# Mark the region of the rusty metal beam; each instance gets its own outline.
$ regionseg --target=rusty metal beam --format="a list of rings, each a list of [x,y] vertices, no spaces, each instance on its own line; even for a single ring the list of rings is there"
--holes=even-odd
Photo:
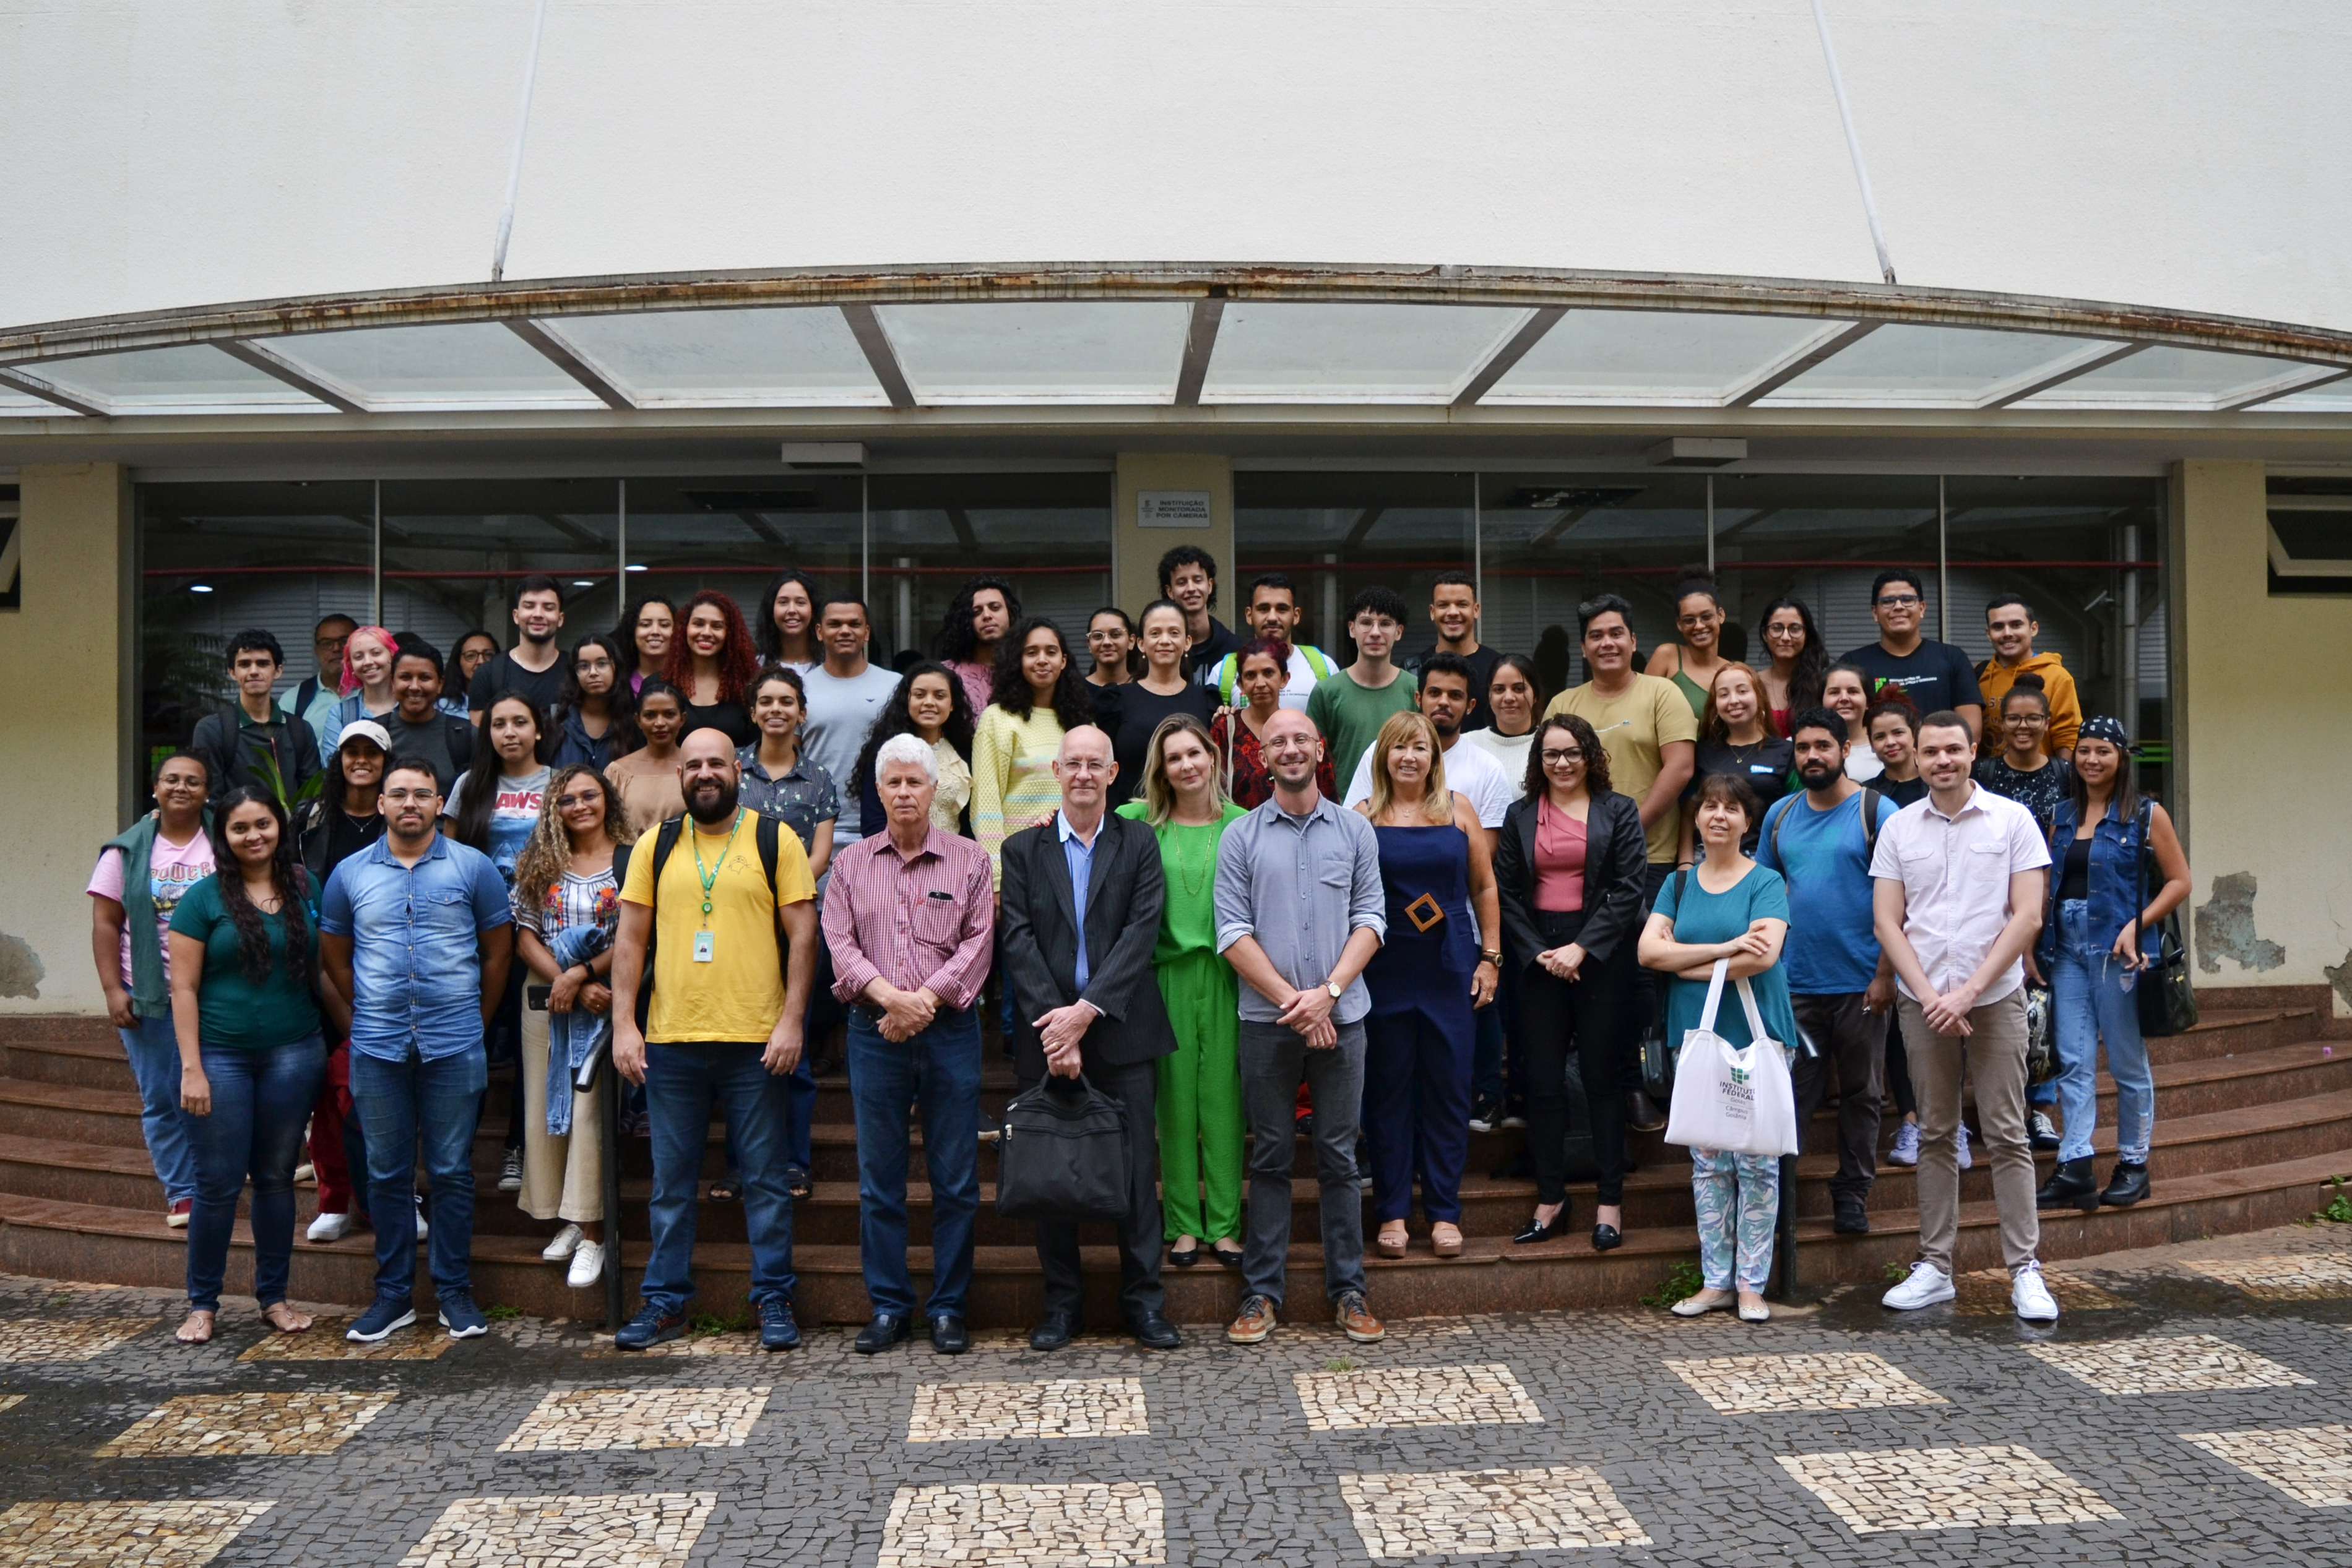
[[[510,318],[503,320],[508,329],[610,408],[626,411],[638,406],[633,396],[604,374],[555,331],[535,321]]]
[[[1883,323],[1875,321],[1850,321],[1834,324],[1811,336],[1790,351],[1770,362],[1726,392],[1724,406],[1748,407],[1868,335]]]
[[[1194,300],[1191,308],[1186,340],[1173,402],[1178,407],[1197,407],[1220,328],[1225,301],[1221,297]]]
[[[265,345],[235,340],[218,340],[214,345],[230,357],[345,413],[370,413],[369,406],[358,393],[305,366],[297,364]]]
[[[1954,327],[2130,340],[2258,354],[2352,367],[2352,331],[2125,303],[1843,281],[1587,270],[1415,266],[1144,263],[690,272],[436,286],[389,291],[306,296],[24,325],[0,330],[0,363],[238,338],[454,321],[537,319],[658,309],[809,306],[865,308],[891,303],[1087,299],[1233,299],[1442,304],[1700,312]]]
[[[5,366],[0,366],[0,383],[80,415],[94,417],[109,417],[112,412],[109,407],[92,399],[64,391],[43,378]]]
[[[1547,307],[1537,309],[1471,376],[1453,400],[1454,407],[1475,406],[1569,312],[1565,307]]]
[[[839,308],[893,409],[910,410],[918,406],[914,394],[872,305],[844,303]]]

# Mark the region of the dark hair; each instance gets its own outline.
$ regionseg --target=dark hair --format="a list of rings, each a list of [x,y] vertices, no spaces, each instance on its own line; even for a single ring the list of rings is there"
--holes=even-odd
[[[2021,695],[2032,697],[2040,702],[2045,717],[2052,712],[2044,679],[2037,673],[2026,672],[2016,676],[2011,686],[2003,695],[1997,710],[2005,719],[2011,701]],[[2029,608],[2029,619],[2032,618]]]
[[[941,661],[971,663],[977,647],[973,605],[974,597],[982,591],[994,590],[1004,599],[1008,613],[1008,624],[1020,622],[1023,616],[1022,601],[1010,580],[995,575],[975,575],[964,580],[951,602],[933,643],[934,654]]]
[[[1177,546],[1164,552],[1158,562],[1157,572],[1160,593],[1164,596],[1168,594],[1172,578],[1176,571],[1184,566],[1200,566],[1209,579],[1211,592],[1213,597],[1219,570],[1213,556],[1201,547],[1188,544]]]
[[[627,604],[611,634],[613,640],[621,651],[620,673],[624,678],[638,674],[638,654],[635,635],[636,624],[646,608],[655,603],[671,611],[674,623],[672,637],[676,641],[677,614],[675,603],[665,595],[654,593],[642,596]]]
[[[1633,605],[1623,597],[1616,593],[1604,591],[1581,601],[1575,608],[1580,640],[1585,635],[1591,622],[1601,615],[1614,612],[1622,617],[1630,632],[1633,619]]]
[[[562,586],[557,579],[550,575],[541,573],[527,576],[519,580],[509,593],[509,607],[510,612],[520,608],[520,600],[525,594],[551,592],[556,594],[560,611],[563,597]]]
[[[373,737],[346,732],[339,740],[321,774],[321,793],[327,804],[336,810],[346,810],[351,786],[344,770],[342,750],[343,744],[352,740],[361,740],[372,746],[375,744]],[[387,754],[377,783],[380,789],[383,774],[388,773],[392,758]]]
[[[1278,571],[1263,572],[1253,579],[1248,586],[1245,602],[1254,602],[1256,592],[1260,588],[1271,588],[1289,593],[1295,607],[1299,604],[1299,592],[1294,581],[1285,573]]]
[[[689,703],[685,692],[669,681],[660,676],[649,676],[635,694],[632,718],[633,731],[641,747],[646,743],[640,716],[646,703],[655,696],[667,696],[677,706],[680,715],[681,727],[673,743],[684,736],[683,720]]]
[[[1185,633],[1189,639],[1189,623],[1181,606],[1170,599],[1162,597],[1155,599],[1144,605],[1136,616],[1136,631],[1139,637],[1143,627],[1154,612],[1164,609],[1173,612],[1179,616],[1180,625],[1185,629]]]
[[[848,604],[856,606],[870,630],[873,623],[872,611],[866,601],[855,594],[837,591],[824,594],[815,601],[814,608],[820,623],[825,611],[836,604]]]
[[[489,829],[502,774],[501,761],[488,741],[488,725],[497,707],[511,704],[522,706],[532,718],[539,736],[531,750],[532,762],[545,763],[554,735],[547,715],[518,692],[499,695],[483,714],[483,730],[453,811],[452,835],[460,841],[486,853],[490,850]]]
[[[754,706],[762,688],[770,683],[780,681],[789,685],[798,696],[804,717],[807,710],[807,695],[804,679],[799,673],[782,664],[768,664],[758,669],[746,685],[744,701],[747,707]]]
[[[1526,678],[1531,689],[1535,711],[1539,714],[1549,695],[1542,674],[1529,656],[1507,653],[1497,658],[1487,682],[1487,691],[1478,695],[1491,704],[1491,694],[1495,677],[1507,668],[1517,671]]]
[[[1694,816],[1697,806],[1715,800],[1737,805],[1744,814],[1747,827],[1756,827],[1760,821],[1763,808],[1757,792],[1746,779],[1735,774],[1711,773],[1699,779],[1694,798]]]
[[[1798,654],[1789,686],[1790,710],[1820,706],[1830,660],[1811,609],[1802,599],[1784,595],[1767,605],[1757,623],[1758,644],[1769,659],[1770,643],[1764,632],[1780,610],[1794,610],[1803,628],[1804,645]]]
[[[1696,594],[1703,594],[1721,611],[1722,605],[1717,577],[1712,570],[1703,565],[1695,564],[1682,567],[1677,573],[1672,595],[1674,604],[1678,607],[1681,599]]]
[[[1438,586],[1464,586],[1471,589],[1475,599],[1479,586],[1471,572],[1458,569],[1451,569],[1439,572],[1433,579],[1431,585],[1433,593]]]
[[[469,678],[462,667],[462,661],[467,644],[477,637],[489,642],[493,658],[501,651],[502,646],[495,636],[485,629],[476,628],[464,633],[453,643],[449,658],[449,666],[443,671],[445,683],[449,688],[445,695],[454,697],[467,696]]]
[[[1486,695],[1478,691],[1475,668],[1461,655],[1441,650],[1432,652],[1423,660],[1418,675],[1419,684],[1424,684],[1431,674],[1448,674],[1461,679],[1472,702],[1479,701]]]
[[[1914,730],[1915,735],[1929,727],[1958,728],[1974,742],[1977,737],[1975,728],[1958,713],[1947,709],[1934,712],[1917,719]],[[1879,711],[1874,704],[1872,713]]]
[[[1060,647],[1066,662],[1052,695],[1052,708],[1065,731],[1094,722],[1094,708],[1091,691],[1070,657],[1067,641],[1054,620],[1032,616],[1017,623],[998,648],[992,673],[991,705],[1003,707],[1025,723],[1034,711],[1034,697],[1023,668],[1022,653],[1030,636],[1040,630],[1050,632]]]
[[[1359,616],[1366,613],[1387,616],[1402,626],[1409,623],[1409,610],[1402,596],[1391,587],[1376,585],[1360,591],[1349,600],[1344,620],[1350,624]]]
[[[236,656],[240,652],[256,651],[268,653],[275,664],[282,667],[286,661],[281,646],[272,632],[263,628],[248,628],[236,632],[228,640],[225,651],[225,659],[233,666]]]
[[[2124,802],[2139,799],[2137,774],[2137,760],[2131,747],[2118,747],[2117,770],[2109,794],[2108,811],[2120,820],[2124,810]],[[2077,823],[2089,820],[2089,788],[2078,767],[2067,768],[2065,781],[2069,798],[2074,805]],[[2090,737],[2094,740],[2105,737]]]
[[[248,979],[257,985],[267,979],[269,968],[268,937],[264,916],[247,894],[242,868],[232,852],[227,834],[227,820],[236,810],[250,803],[266,809],[278,827],[278,841],[270,862],[271,881],[278,901],[285,937],[285,972],[289,979],[307,988],[312,966],[312,937],[305,904],[307,876],[295,857],[295,838],[286,810],[273,794],[253,786],[239,786],[215,803],[209,833],[215,862],[215,880],[223,906],[236,931],[241,967]]]
[[[615,638],[604,632],[591,632],[578,639],[562,661],[557,708],[558,716],[577,711],[587,695],[581,687],[577,676],[577,666],[582,652],[593,648],[604,652],[614,667],[614,685],[606,695],[607,713],[617,720],[630,704],[632,694],[626,675],[624,647]]]
[[[860,792],[873,774],[876,755],[882,743],[898,735],[917,733],[908,708],[912,682],[920,675],[937,675],[946,682],[950,696],[950,715],[941,728],[941,736],[968,764],[971,754],[972,731],[975,719],[961,681],[940,662],[925,660],[908,667],[868,730],[849,779],[835,781],[845,792]]]
[[[1129,640],[1130,646],[1123,664],[1126,674],[1131,678],[1139,674],[1143,666],[1143,659],[1140,651],[1133,645],[1137,632],[1136,623],[1121,607],[1108,604],[1089,613],[1087,623],[1090,637],[1093,622],[1106,615],[1112,615],[1118,618]],[[1100,664],[1098,658],[1093,662],[1095,670],[1099,671]]]
[[[1889,688],[1870,704],[1864,714],[1864,726],[1865,737],[1869,736],[1877,717],[1891,715],[1901,720],[1916,739],[1922,722],[1916,706],[1900,688]]]
[[[175,748],[156,761],[149,779],[150,789],[159,781],[163,769],[174,761],[185,760],[194,762],[204,773],[209,788],[212,777],[211,764],[205,757],[192,750]]]
[[[1817,705],[1797,709],[1792,713],[1789,728],[1789,738],[1793,742],[1800,731],[1810,727],[1828,730],[1843,746],[1850,739],[1847,724],[1832,710]]]
[[[1906,582],[1921,599],[1924,604],[1925,596],[1924,580],[1916,570],[1906,567],[1897,567],[1880,571],[1873,580],[1870,594],[1871,602],[1874,609],[1884,588],[1891,582]]]
[[[1256,636],[1244,643],[1234,654],[1234,674],[1237,690],[1241,673],[1249,660],[1257,657],[1271,657],[1286,683],[1292,645],[1287,639],[1277,636]]]
[[[342,612],[330,612],[314,622],[314,637],[329,624],[337,622],[342,622],[351,624],[353,630],[357,630],[360,624],[354,617]]]
[[[1588,790],[1596,795],[1612,790],[1612,781],[1608,758],[1590,723],[1579,715],[1559,712],[1540,718],[1533,729],[1522,793],[1526,796],[1535,797],[1549,787],[1541,758],[1545,734],[1556,728],[1569,733],[1584,754]]]
[[[1857,664],[1846,660],[1840,660],[1829,665],[1823,675],[1823,706],[1827,706],[1825,693],[1827,680],[1838,673],[1845,673],[1854,675],[1864,692],[1865,721],[1864,731],[1866,735],[1866,716],[1869,706],[1876,701],[1877,685],[1874,677]]]
[[[2012,593],[2004,595],[1996,595],[1989,600],[1985,606],[1985,614],[1989,623],[1995,610],[2012,604],[2021,609],[2030,622],[2038,622],[2038,616],[2032,602],[2021,594]]]
[[[407,771],[424,774],[433,784],[436,794],[440,792],[439,776],[432,762],[424,757],[412,753],[405,753],[387,758],[381,777],[379,788],[384,787],[395,772]]]
[[[401,661],[413,658],[423,659],[430,664],[436,676],[446,681],[446,670],[442,654],[434,645],[420,635],[412,632],[402,632],[395,635],[392,664],[394,669]]]
[[[775,601],[784,586],[797,583],[810,598],[812,623],[807,633],[814,652],[816,643],[816,626],[824,601],[817,584],[807,573],[796,568],[788,568],[776,574],[761,591],[759,601],[762,612],[753,631],[762,658],[772,663],[782,659],[782,633],[775,622]]]
[[[677,611],[664,675],[684,694],[691,690],[695,659],[687,636],[687,625],[695,609],[706,605],[718,609],[723,619],[724,639],[719,656],[719,703],[743,702],[746,684],[759,663],[748,626],[731,596],[715,589],[703,589],[694,593]]]

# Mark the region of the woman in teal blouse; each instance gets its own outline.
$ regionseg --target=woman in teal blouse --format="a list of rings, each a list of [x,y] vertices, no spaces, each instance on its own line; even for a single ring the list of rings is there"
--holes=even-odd
[[[1706,853],[1696,865],[1666,880],[1637,950],[1643,966],[1674,975],[1667,1001],[1666,1040],[1675,1050],[1700,1022],[1715,963],[1727,959],[1727,993],[1719,1005],[1714,1031],[1738,1049],[1752,1041],[1746,1012],[1728,983],[1747,978],[1769,1036],[1790,1048],[1799,1038],[1785,973],[1779,963],[1790,914],[1783,879],[1741,852],[1741,839],[1761,816],[1756,793],[1737,775],[1715,774],[1703,779],[1696,793],[1696,828]],[[1673,1307],[1677,1315],[1693,1316],[1735,1305],[1742,1321],[1762,1322],[1771,1315],[1761,1296],[1769,1276],[1779,1207],[1779,1156],[1692,1148],[1694,1194],[1706,1288]]]
[[[297,861],[286,814],[274,797],[249,787],[232,790],[215,807],[212,830],[217,870],[183,897],[169,925],[174,1023],[182,1064],[181,1096],[196,1147],[197,1186],[188,1229],[187,1285],[191,1312],[176,1336],[185,1344],[212,1339],[238,1197],[249,1175],[256,1294],[265,1321],[282,1333],[303,1333],[313,1322],[287,1302],[295,1209],[293,1176],[308,1119],[325,1071],[321,1001],[339,1032],[349,1030],[348,1009],[332,988],[318,987],[316,891]]]

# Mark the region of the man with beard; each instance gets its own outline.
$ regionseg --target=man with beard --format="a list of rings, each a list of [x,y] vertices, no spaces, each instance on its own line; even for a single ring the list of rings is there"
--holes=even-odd
[[[1783,950],[1795,1016],[1814,1053],[1800,1053],[1792,1066],[1798,1127],[1804,1128],[1824,1098],[1833,1073],[1839,1096],[1839,1170],[1831,1183],[1837,1232],[1867,1234],[1866,1199],[1873,1185],[1881,1115],[1881,1070],[1894,992],[1893,973],[1874,934],[1870,861],[1880,824],[1895,808],[1846,776],[1847,729],[1842,717],[1825,707],[1801,710],[1791,720],[1794,768],[1805,789],[1777,801],[1764,815],[1756,852],[1758,863],[1780,873],[1788,884],[1792,915]],[[1782,1160],[1782,1190],[1794,1191],[1795,1156]]]
[[[519,695],[528,700],[536,713],[546,714],[556,708],[562,694],[562,652],[555,638],[565,622],[560,585],[552,577],[535,575],[523,579],[516,587],[510,603],[510,617],[521,638],[516,646],[486,661],[465,685],[472,723],[479,729],[495,702],[503,695]]]
[[[420,1135],[431,1191],[429,1253],[442,1324],[454,1339],[484,1334],[488,1321],[471,1299],[469,1266],[474,1202],[472,1145],[487,1074],[485,1025],[502,997],[512,952],[510,903],[505,883],[487,855],[436,831],[443,794],[429,761],[403,754],[386,764],[379,794],[384,834],[335,868],[320,904],[320,956],[326,980],[352,1000],[349,1088],[365,1135],[370,1211],[386,1220],[376,1227],[376,1300],[346,1331],[350,1341],[373,1343],[413,1322],[416,1237],[408,1225]]]
[[[724,732],[705,727],[688,735],[680,746],[678,773],[687,811],[635,845],[620,891],[621,908],[612,975],[614,1064],[624,1077],[646,1088],[654,1172],[650,1213],[651,1248],[638,1313],[615,1334],[618,1349],[642,1349],[680,1336],[686,1330],[698,1183],[713,1100],[718,1101],[740,1171],[743,1208],[752,1261],[751,1292],[763,1348],[781,1352],[800,1343],[793,1309],[792,1217],[786,1174],[788,1081],[800,1061],[817,932],[813,878],[798,835],[740,806],[735,747]],[[646,978],[650,948],[650,1004],[641,1027],[637,1001]]]

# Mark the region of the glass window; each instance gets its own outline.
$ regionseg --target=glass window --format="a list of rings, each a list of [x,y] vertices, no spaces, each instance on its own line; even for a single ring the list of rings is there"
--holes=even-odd
[[[1763,406],[1812,402],[1918,403],[1974,405],[2009,387],[2055,371],[2065,362],[2095,355],[2109,346],[2087,340],[2025,333],[1893,324],[1880,327],[1762,400]]]
[[[1237,302],[1226,306],[1202,393],[1202,402],[1447,402],[1529,318],[1531,312],[1509,308]]]
[[[1654,472],[1627,476],[1490,473],[1480,476],[1485,566],[1483,638],[1506,651],[1530,653],[1551,691],[1584,678],[1580,660],[1571,660],[1577,638],[1576,604],[1597,592],[1616,592],[1634,605],[1631,621],[1641,656],[1674,635],[1673,582],[1684,566],[1706,560],[1706,481],[1704,476]]]
[[[871,562],[877,656],[902,664],[930,655],[950,605],[967,577],[985,572],[1011,580],[1025,614],[1051,617],[1083,663],[1087,623],[1095,610],[1111,601],[1111,475],[1097,471],[1057,474],[875,476],[871,483]]]
[[[986,305],[903,305],[880,307],[877,313],[918,401],[932,404],[1039,402],[1166,403],[1173,399],[1191,309],[1182,302],[1024,302]]]
[[[272,412],[327,412],[327,405],[210,346],[190,345],[52,361],[27,369],[62,390],[91,399],[115,413],[199,413],[259,410]]]
[[[2015,405],[2021,408],[2147,406],[2211,407],[2269,383],[2289,379],[2305,368],[2292,361],[2241,354],[2156,346],[2061,384]]]
[[[602,409],[604,403],[514,333],[496,323],[464,323],[362,329],[297,335],[269,340],[277,353],[357,392],[376,411],[488,409],[517,406]]]
[[[1474,569],[1473,486],[1470,474],[1274,472],[1235,473],[1235,567],[1230,582],[1221,580],[1218,614],[1233,624],[1254,576],[1277,570],[1293,579],[1305,612],[1298,637],[1326,651],[1339,665],[1351,662],[1355,653],[1342,618],[1355,593],[1376,585],[1392,587],[1403,596],[1410,616],[1400,655],[1407,658],[1433,647],[1436,636],[1427,618],[1431,585],[1441,571]]]
[[[831,306],[812,308],[664,312],[560,319],[540,324],[621,386],[646,403],[879,406],[888,402],[841,313]]]
[[[769,611],[759,600],[770,579],[789,565],[809,572],[824,590],[856,592],[860,547],[860,476],[855,474],[780,474],[772,472],[754,476],[634,478],[628,482],[628,601],[658,595],[677,606],[696,591],[713,588],[732,597],[756,637],[760,621]]]
[[[1669,402],[1719,403],[1729,392],[1820,334],[1827,324],[1811,318],[1748,317],[1692,312],[1570,310],[1481,400],[1484,403]]]

